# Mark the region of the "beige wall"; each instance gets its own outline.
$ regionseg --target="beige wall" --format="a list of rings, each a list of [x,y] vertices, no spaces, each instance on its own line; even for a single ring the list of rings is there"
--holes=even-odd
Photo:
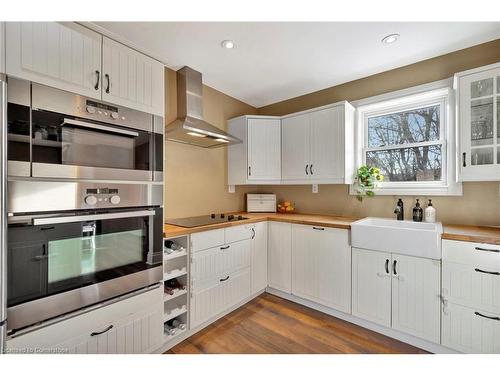
[[[166,146],[165,212],[165,218],[170,218],[201,215],[216,212],[238,211],[244,209],[244,194],[252,188],[246,187],[237,187],[235,195],[227,192],[227,147],[208,149],[167,141]],[[226,129],[226,120],[243,114],[255,114],[257,109],[204,85],[203,90],[203,107],[205,120],[222,129]],[[177,107],[176,94],[176,73],[167,68],[165,72],[166,86],[166,119],[164,123],[168,124],[176,118]]]
[[[257,186],[237,187],[235,194],[227,193],[227,177],[226,148],[210,150],[175,143],[167,142],[165,218],[169,218],[207,214],[213,212],[244,210],[244,193],[249,192],[275,192],[279,199],[288,199],[294,201],[299,212],[332,214],[351,216],[391,216],[397,196],[378,196],[372,199],[365,199],[362,204],[348,194],[348,187],[343,185],[320,185],[318,194],[312,194],[310,186]],[[319,106],[345,99],[350,101],[446,78],[457,72],[500,61],[500,39],[494,41],[375,75],[264,107],[256,109],[204,85],[204,115],[206,120],[223,129],[227,119],[243,114],[264,114],[281,115]],[[454,223],[484,225],[500,225],[500,206],[499,183],[464,183],[464,197],[433,197],[439,219],[446,223]],[[175,72],[166,68],[167,91],[166,124],[176,118],[176,87]],[[404,197],[407,218],[415,197]]]
[[[258,109],[259,114],[274,115],[282,115],[320,106],[342,100],[351,101],[442,79],[453,76],[457,72],[500,61],[500,39],[494,41],[385,72],[274,104]],[[262,189],[276,193],[279,199],[287,199],[295,202],[297,211],[307,213],[320,213],[353,216],[391,216],[397,196],[377,196],[371,199],[365,199],[362,204],[348,194],[348,187],[340,185],[320,185],[318,194],[311,194],[311,186],[280,186]],[[464,195],[460,197],[434,197],[433,201],[437,210],[438,219],[446,223],[485,225],[500,225],[500,183],[482,182],[480,183],[464,183]],[[405,214],[409,217],[415,197],[405,197]]]

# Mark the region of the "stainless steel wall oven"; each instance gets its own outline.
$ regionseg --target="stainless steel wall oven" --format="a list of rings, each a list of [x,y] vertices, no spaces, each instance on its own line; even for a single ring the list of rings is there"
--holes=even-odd
[[[61,90],[30,82],[9,78],[8,105],[9,176],[31,176],[37,178],[57,178],[156,181],[163,181],[163,118],[139,111],[109,104]]]

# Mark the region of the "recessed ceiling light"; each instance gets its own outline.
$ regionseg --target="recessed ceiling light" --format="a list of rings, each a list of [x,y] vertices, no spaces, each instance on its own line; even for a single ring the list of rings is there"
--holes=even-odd
[[[383,38],[381,41],[383,44],[391,44],[395,42],[399,39],[400,35],[398,34],[390,34]]]
[[[215,141],[223,143],[229,143],[229,141],[225,139],[221,138],[216,138]]]
[[[206,135],[194,132],[187,132],[187,134],[192,136],[199,137],[206,137]]]
[[[228,49],[232,49],[236,47],[235,43],[231,40],[224,40],[221,42],[221,46],[224,48]]]

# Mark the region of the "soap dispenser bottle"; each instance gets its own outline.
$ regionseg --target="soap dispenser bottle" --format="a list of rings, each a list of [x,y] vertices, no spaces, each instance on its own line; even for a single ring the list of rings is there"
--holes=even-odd
[[[434,223],[436,220],[436,209],[433,207],[431,199],[429,199],[428,205],[425,210],[425,222]]]
[[[422,222],[423,218],[423,210],[420,206],[419,199],[416,199],[416,204],[414,208],[413,209],[413,221],[418,222]]]

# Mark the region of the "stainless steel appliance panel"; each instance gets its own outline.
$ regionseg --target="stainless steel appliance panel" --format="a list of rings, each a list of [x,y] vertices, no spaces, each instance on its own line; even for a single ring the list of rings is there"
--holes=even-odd
[[[85,209],[114,208],[157,206],[163,206],[163,184],[121,184],[102,182],[74,182],[19,180],[10,180],[8,184],[9,193],[8,198],[8,214],[17,214],[31,212],[63,211]],[[104,189],[108,189],[108,193],[97,193]],[[119,201],[116,197],[112,202],[112,196],[119,196]]]
[[[35,83],[32,83],[32,108],[37,109],[66,114],[78,117],[142,130],[152,132],[153,128],[153,115],[124,107],[119,107],[113,104],[106,105],[106,103],[90,98]],[[104,104],[102,109],[99,105]],[[92,103],[96,103],[95,107]]]
[[[38,178],[66,178],[89,179],[121,180],[136,181],[152,181],[152,172],[145,170],[126,169],[110,168],[94,167],[71,165],[66,165],[43,163],[38,163],[34,162],[32,165],[32,176]]]
[[[57,294],[8,308],[8,329],[9,331],[21,328],[59,316],[102,301],[157,283],[162,280],[163,275],[161,266],[149,269],[84,287],[66,292]]]
[[[5,75],[0,74],[0,212],[0,301],[0,354],[5,351],[6,326],[7,312],[7,208],[7,170],[8,166],[7,159],[7,87]]]

